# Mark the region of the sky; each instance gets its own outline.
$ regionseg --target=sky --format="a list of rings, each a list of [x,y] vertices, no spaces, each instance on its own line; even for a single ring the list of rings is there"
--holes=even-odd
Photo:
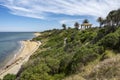
[[[73,27],[75,22],[79,22],[81,24],[84,19],[88,19],[91,24],[93,24],[94,28],[96,26],[98,26],[98,22],[95,20],[99,17],[101,17],[105,18],[110,11],[113,10],[120,8],[120,0],[0,0],[0,32],[15,31],[42,31],[51,29],[56,28],[62,28],[61,26],[63,23],[70,27]]]

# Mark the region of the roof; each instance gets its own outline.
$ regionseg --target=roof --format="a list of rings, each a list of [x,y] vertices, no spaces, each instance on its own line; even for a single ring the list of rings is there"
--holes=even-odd
[[[84,26],[92,26],[92,24],[86,23],[84,23],[80,25]]]

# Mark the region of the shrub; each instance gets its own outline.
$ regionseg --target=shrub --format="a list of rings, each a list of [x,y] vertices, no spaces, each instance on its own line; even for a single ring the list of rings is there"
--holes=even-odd
[[[98,45],[102,45],[106,48],[112,48],[110,49],[114,48],[112,49],[116,48],[116,47],[119,42],[119,35],[116,33],[111,33],[106,36],[101,40],[100,41],[98,44]]]
[[[67,67],[67,71],[69,71],[66,73],[74,73],[81,70],[82,68],[83,67],[89,63],[90,62],[95,60],[96,58],[97,60],[98,54],[95,53],[94,49],[90,48],[87,48],[83,47],[81,48],[80,48],[78,52],[74,55],[72,60]]]
[[[12,74],[8,74],[4,76],[3,80],[15,80],[16,79],[16,75]]]

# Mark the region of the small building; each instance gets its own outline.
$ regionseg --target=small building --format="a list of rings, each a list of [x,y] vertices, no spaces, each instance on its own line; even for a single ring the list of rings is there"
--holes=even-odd
[[[93,25],[88,23],[85,23],[81,24],[81,29],[85,29],[93,27],[91,26]]]

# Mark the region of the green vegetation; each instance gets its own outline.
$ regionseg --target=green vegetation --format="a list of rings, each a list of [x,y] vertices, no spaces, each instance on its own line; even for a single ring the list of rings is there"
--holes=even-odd
[[[102,25],[104,21],[105,20],[101,17],[98,17],[97,21],[99,22],[100,26],[101,28],[102,26]]]
[[[90,22],[86,19],[82,22],[84,23],[88,23]]]
[[[12,74],[6,74],[8,75],[4,76],[3,80],[15,80],[16,78],[16,76]]]
[[[92,29],[88,29],[81,31],[75,29],[61,30],[54,30],[50,31],[42,32],[40,37],[35,38],[32,40],[39,40],[43,43],[42,46],[40,46],[39,50],[33,55],[27,63],[23,65],[19,73],[19,77],[17,77],[21,80],[60,80],[64,78],[73,74],[77,74],[78,73],[83,72],[84,68],[93,62],[97,60],[98,60],[98,62],[107,58],[110,58],[112,54],[109,54],[109,52],[105,50],[111,49],[111,50],[119,52],[120,48],[119,44],[120,42],[119,37],[120,39],[120,33],[119,35],[120,29],[120,28],[116,28],[116,30],[112,33],[110,33],[106,34],[104,33],[105,31],[107,28],[100,28],[102,29],[96,28],[90,28]],[[85,77],[81,76],[84,78],[87,78]],[[101,33],[102,35],[100,35]],[[66,41],[65,39],[66,37]],[[114,55],[116,55],[115,53]]]
[[[66,30],[66,24],[62,24],[63,29]]]
[[[98,70],[94,70],[94,67],[99,63],[117,55],[120,53],[120,28],[119,26],[120,20],[118,21],[111,25],[110,22],[114,22],[114,18],[111,18],[111,15],[109,14],[106,19],[107,23],[101,23],[101,20],[99,20],[100,24],[100,26],[104,25],[104,27],[98,28],[91,28],[84,30],[78,30],[79,26],[79,23],[76,22],[74,26],[77,28],[73,29],[70,29],[72,28],[66,29],[66,25],[64,24],[61,26],[65,29],[61,30],[57,30],[57,29],[41,32],[42,35],[38,37],[33,39],[33,40],[42,42],[42,44],[39,48],[34,55],[31,56],[29,61],[23,65],[21,69],[17,75],[17,79],[20,80],[58,80],[65,79],[67,80],[67,77],[79,74],[79,78],[77,78],[81,80],[84,79],[93,80],[97,80],[97,78],[101,80],[108,79],[114,79],[116,80],[120,78],[118,76],[120,75],[119,71],[118,73],[120,67],[119,61],[112,63],[112,66],[109,62],[109,64],[107,64],[107,68],[105,65],[100,65],[100,68],[97,68]],[[14,76],[8,75],[4,77],[7,78],[12,77],[12,79],[10,80],[14,79]],[[114,63],[118,66],[114,67]],[[88,22],[86,19],[84,22]],[[107,18],[110,17],[110,19]],[[120,17],[118,17],[119,19],[120,19]],[[117,75],[116,76],[116,77],[113,76]],[[118,13],[117,11],[116,14]],[[76,80],[78,79],[73,79]]]
[[[77,30],[79,29],[79,23],[77,21],[74,25]]]

